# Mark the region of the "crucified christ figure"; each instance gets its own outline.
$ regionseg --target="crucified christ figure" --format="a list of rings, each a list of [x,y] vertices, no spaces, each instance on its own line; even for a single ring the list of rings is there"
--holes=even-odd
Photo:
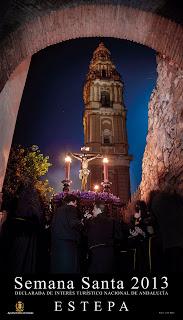
[[[90,174],[90,170],[88,168],[88,163],[93,160],[97,158],[101,158],[101,155],[99,154],[95,156],[92,156],[88,154],[83,154],[71,153],[72,156],[81,162],[81,170],[79,170],[79,177],[81,181],[81,189],[82,191],[86,191],[87,186],[87,182],[89,174]]]

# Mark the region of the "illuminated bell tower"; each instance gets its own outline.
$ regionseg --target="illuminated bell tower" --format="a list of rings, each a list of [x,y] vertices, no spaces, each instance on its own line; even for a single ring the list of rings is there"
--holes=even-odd
[[[126,203],[129,199],[130,195],[130,186],[129,167],[131,158],[128,153],[128,145],[126,125],[126,111],[123,100],[123,84],[120,75],[117,71],[115,66],[111,60],[111,55],[109,50],[101,42],[94,52],[93,57],[90,63],[89,69],[84,86],[83,94],[84,104],[83,124],[84,126],[84,138],[85,146],[90,148],[90,152],[107,156],[109,160],[109,179],[112,183],[111,190],[112,193],[120,197],[122,201]],[[89,185],[90,190],[93,190],[95,184],[100,184],[103,179],[102,163],[101,159],[95,159],[90,165],[91,172],[89,181],[90,187]]]

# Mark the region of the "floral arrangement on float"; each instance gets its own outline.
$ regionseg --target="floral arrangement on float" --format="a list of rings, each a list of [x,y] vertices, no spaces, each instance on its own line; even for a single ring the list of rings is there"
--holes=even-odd
[[[109,210],[110,215],[119,215],[119,211],[120,213],[122,206],[123,208],[123,204],[120,199],[120,198],[116,196],[111,193],[104,192],[86,191],[81,191],[77,190],[75,191],[69,192],[65,192],[63,191],[54,195],[53,200],[55,206],[59,206],[63,204],[65,196],[69,194],[72,194],[78,197],[80,210],[83,214],[87,209],[87,211],[91,211],[93,207],[95,201],[100,200],[104,201]]]
[[[73,192],[66,193],[63,191],[54,195],[54,198],[55,202],[60,201],[62,201],[67,194],[72,194],[76,196],[77,196],[80,201],[81,202],[85,204],[86,203],[92,203],[97,200],[102,200],[106,202],[106,204],[113,203],[111,204],[117,205],[121,205],[121,201],[119,197],[116,196],[111,193],[102,192],[88,191],[82,191],[76,190],[78,191],[71,191]]]

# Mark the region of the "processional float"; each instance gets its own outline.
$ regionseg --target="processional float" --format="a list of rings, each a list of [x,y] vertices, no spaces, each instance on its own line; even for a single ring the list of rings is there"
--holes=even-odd
[[[103,163],[103,175],[104,179],[101,183],[101,184],[103,188],[103,192],[108,192],[109,194],[110,190],[111,183],[109,180],[108,165],[109,161],[108,158],[100,154],[94,155],[88,152],[90,151],[89,147],[82,147],[81,149],[81,153],[70,153],[66,155],[65,160],[65,178],[62,182],[63,186],[63,191],[65,192],[69,192],[71,183],[72,183],[70,176],[72,157],[80,161],[81,163],[81,168],[79,171],[79,178],[81,181],[81,191],[87,191],[87,186],[88,178],[90,173],[89,166],[89,162],[90,162],[98,158],[101,158]],[[100,186],[96,186],[94,187],[95,191],[98,191],[99,187]]]

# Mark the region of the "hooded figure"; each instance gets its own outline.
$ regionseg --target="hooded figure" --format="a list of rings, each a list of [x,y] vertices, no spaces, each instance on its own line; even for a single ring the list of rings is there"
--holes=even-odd
[[[115,227],[115,221],[111,218],[107,216],[106,208],[104,202],[100,201],[96,201],[93,210],[93,216],[86,221],[86,225],[88,241],[89,251],[89,273],[110,273],[114,271],[114,249]]]
[[[3,226],[3,239],[5,255],[5,265],[6,271],[17,273],[35,273],[37,270],[38,244],[38,240],[43,223],[43,213],[38,192],[35,190],[34,185],[30,183],[29,185],[20,187],[19,194],[14,204],[11,209],[8,213],[7,219]]]
[[[78,214],[77,205],[77,197],[73,195],[67,195],[64,200],[66,204],[61,207],[57,208],[52,221],[51,232],[51,271],[54,273],[79,273],[80,270],[79,265],[79,249],[80,231],[82,230],[83,226]]]
[[[154,260],[157,260],[156,265],[160,264],[159,265],[159,269],[160,268],[167,272],[183,272],[183,198],[179,195],[175,193],[161,192],[157,192],[152,196],[151,203],[151,210],[156,219],[156,237],[160,246],[161,256],[154,257]],[[161,260],[162,266],[160,265]],[[163,262],[162,260],[163,256]]]

